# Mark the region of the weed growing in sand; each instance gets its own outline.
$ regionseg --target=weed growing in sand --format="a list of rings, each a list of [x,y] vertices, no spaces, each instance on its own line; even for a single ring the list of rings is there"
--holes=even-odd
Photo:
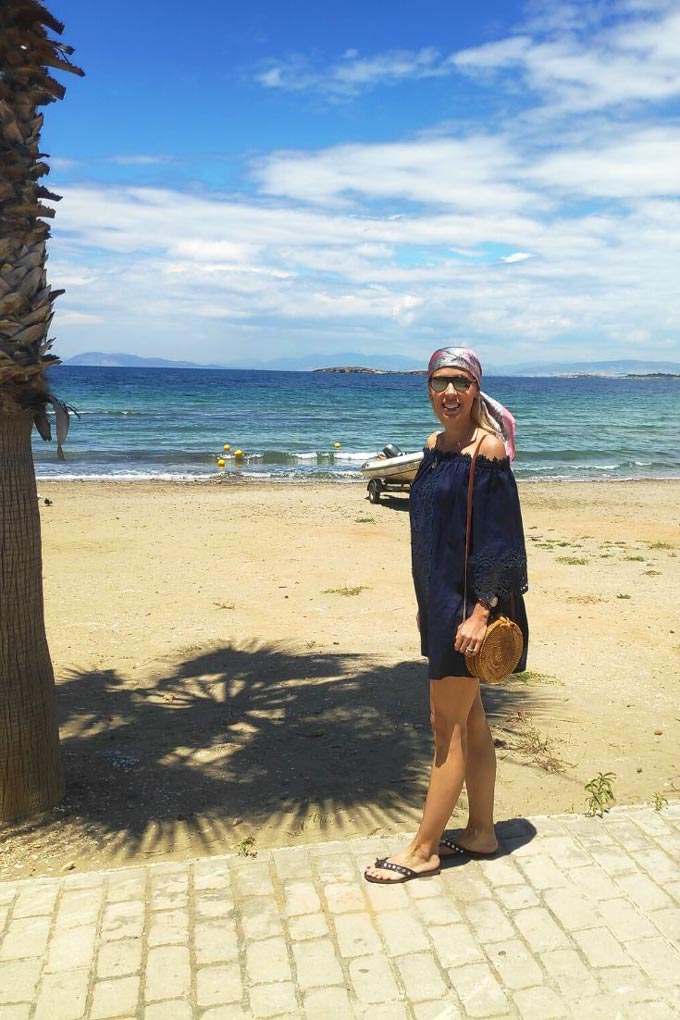
[[[661,572],[653,569],[651,569],[644,572],[645,576],[660,576]]]
[[[654,810],[658,812],[662,811],[666,807],[668,807],[669,803],[668,799],[664,795],[659,792],[654,792],[653,796]]]
[[[375,519],[371,517],[367,517],[359,517],[355,519],[355,523],[359,523],[361,524],[368,523],[373,524],[377,523]]]
[[[254,837],[249,836],[237,844],[236,851],[238,856],[247,857],[256,857],[258,852],[254,849],[255,841]]]
[[[645,562],[645,557],[638,555],[629,555],[622,558],[627,561],[640,562]]]
[[[609,811],[615,799],[612,787],[612,782],[616,777],[615,772],[600,772],[583,787],[588,795],[586,815],[603,817],[604,813]]]
[[[658,541],[653,543],[647,543],[648,549],[661,550],[670,550],[674,547],[669,543]]]
[[[584,557],[568,556],[558,556],[556,558],[557,562],[562,563],[569,565],[585,565],[588,563],[588,559]]]
[[[345,596],[355,596],[359,594],[364,590],[368,590],[368,586],[356,586],[352,587],[346,586],[344,587],[328,589],[324,590],[323,594],[335,594]]]
[[[235,610],[235,603],[215,602],[213,604],[220,609],[231,610]]]
[[[542,673],[537,671],[526,670],[521,672],[513,674],[509,679],[517,682],[537,684],[550,684],[554,685],[562,683],[558,677],[551,675]]]
[[[551,738],[542,736],[527,714],[521,711],[512,713],[509,730],[514,738],[514,749],[525,756],[533,763],[548,772],[557,773],[565,771],[565,762],[559,759],[554,752]]]
[[[616,598],[619,599],[623,600],[627,600],[631,599],[631,595],[626,593],[617,593]]]

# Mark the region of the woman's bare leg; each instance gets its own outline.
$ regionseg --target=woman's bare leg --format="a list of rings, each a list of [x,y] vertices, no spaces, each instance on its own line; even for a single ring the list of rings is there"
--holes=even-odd
[[[499,847],[494,828],[494,801],[496,774],[496,755],[493,740],[483,706],[479,689],[467,719],[467,750],[465,784],[467,789],[469,814],[467,825],[456,841],[460,846],[482,853],[492,853]]]
[[[438,849],[441,836],[460,795],[466,771],[466,735],[467,721],[478,690],[478,681],[468,677],[447,677],[430,683],[431,719],[435,744],[434,757],[423,815],[418,831],[405,851],[391,856],[389,860],[417,871],[427,871],[436,868],[439,863]],[[370,866],[365,873],[388,882],[398,880],[400,874]]]

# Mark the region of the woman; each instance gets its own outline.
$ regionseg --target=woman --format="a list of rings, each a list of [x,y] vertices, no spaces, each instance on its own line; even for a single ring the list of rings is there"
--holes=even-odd
[[[389,885],[439,873],[441,858],[494,855],[498,847],[493,821],[496,768],[495,749],[480,696],[479,681],[471,676],[465,658],[475,652],[483,638],[490,615],[497,609],[513,617],[524,633],[524,651],[516,671],[525,670],[528,629],[522,594],[527,590],[526,555],[517,489],[509,462],[514,456],[514,419],[508,410],[481,391],[482,369],[476,354],[468,348],[449,347],[434,352],[428,366],[428,394],[434,413],[444,428],[428,437],[421,466],[412,487],[410,504],[413,570],[422,653],[429,659],[431,721],[435,747],[428,791],[419,830],[404,851],[378,861],[364,872],[368,881]],[[478,451],[474,479],[472,527],[468,567],[467,619],[463,620],[466,521],[468,485],[472,455]],[[469,807],[468,824],[455,841],[442,837],[465,781]]]

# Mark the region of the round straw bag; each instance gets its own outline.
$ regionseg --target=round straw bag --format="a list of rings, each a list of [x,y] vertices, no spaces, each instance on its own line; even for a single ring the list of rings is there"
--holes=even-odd
[[[467,665],[470,673],[484,683],[497,684],[509,677],[518,664],[523,650],[523,636],[519,626],[507,617],[501,615],[488,626],[484,637],[476,653],[467,657]]]

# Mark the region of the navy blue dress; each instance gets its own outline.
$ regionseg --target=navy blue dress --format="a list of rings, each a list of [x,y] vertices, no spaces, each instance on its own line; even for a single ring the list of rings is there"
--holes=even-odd
[[[469,676],[465,655],[455,651],[453,646],[457,629],[462,620],[468,483],[471,461],[470,454],[446,453],[425,447],[423,461],[411,488],[410,507],[413,576],[420,617],[421,651],[429,660],[429,677],[434,680],[449,676]],[[469,616],[479,598],[499,598],[498,610],[514,618],[524,634],[524,652],[515,672],[525,670],[528,644],[528,623],[522,594],[528,590],[526,550],[517,487],[508,459],[490,459],[479,453],[475,470],[468,582],[467,612]],[[514,599],[514,613],[510,611],[512,595]]]

